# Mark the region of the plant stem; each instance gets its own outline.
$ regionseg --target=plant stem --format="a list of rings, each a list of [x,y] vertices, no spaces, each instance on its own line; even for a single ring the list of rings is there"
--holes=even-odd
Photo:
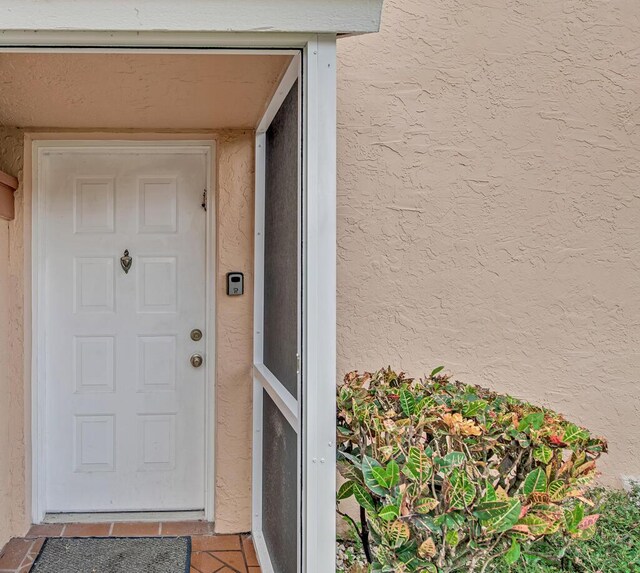
[[[350,522],[354,529],[354,530],[359,538],[361,538],[361,532],[355,520],[349,515],[340,511],[341,510],[337,510],[337,513],[342,517],[346,519]]]
[[[369,530],[367,522],[366,511],[363,507],[360,507],[360,514],[361,528],[360,535],[362,542],[364,552],[368,563],[371,564],[373,563],[371,552],[369,537]]]

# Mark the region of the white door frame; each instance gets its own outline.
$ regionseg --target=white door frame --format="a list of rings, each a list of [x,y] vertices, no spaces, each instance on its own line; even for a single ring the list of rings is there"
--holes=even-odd
[[[45,308],[46,276],[45,272],[46,244],[46,214],[45,210],[46,188],[44,178],[40,176],[42,160],[45,153],[72,151],[87,153],[97,153],[116,150],[132,151],[137,150],[148,154],[173,152],[204,153],[207,167],[206,178],[207,200],[211,207],[206,210],[205,261],[206,292],[205,311],[205,331],[207,335],[205,370],[205,458],[205,518],[212,522],[214,517],[215,473],[215,424],[216,306],[215,302],[216,282],[216,210],[213,206],[215,195],[215,142],[210,140],[172,140],[168,137],[164,140],[137,140],[125,141],[86,139],[64,140],[34,140],[32,145],[32,347],[38,351],[33,353],[32,386],[32,521],[39,524],[44,520],[47,505],[46,496],[46,347]]]
[[[0,33],[0,51],[59,52],[80,51],[132,53],[152,49],[154,53],[202,53],[206,50],[232,54],[301,52],[303,73],[303,151],[302,172],[305,202],[305,219],[303,263],[303,397],[303,412],[302,571],[306,573],[333,573],[335,569],[335,493],[336,489],[335,434],[336,325],[336,33],[294,33],[246,32],[212,33],[173,31],[139,33],[71,30],[37,31],[21,30]],[[38,372],[38,352],[32,352],[31,341],[25,341],[25,373],[27,387],[33,384],[31,372]],[[37,411],[32,400],[31,416],[32,436],[38,436]],[[35,315],[37,298],[25,301],[27,308],[31,303]],[[32,446],[33,461],[38,451]],[[25,237],[25,244],[29,244],[32,237]]]

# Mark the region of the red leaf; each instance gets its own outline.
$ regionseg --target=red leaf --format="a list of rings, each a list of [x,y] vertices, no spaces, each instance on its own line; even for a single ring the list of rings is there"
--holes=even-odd
[[[517,531],[522,533],[529,534],[531,533],[528,526],[523,524],[516,524],[510,529],[513,531]]]
[[[529,510],[530,506],[526,505],[522,505],[520,514],[519,519],[521,519],[526,516]]]
[[[564,446],[566,445],[559,436],[555,435],[551,435],[550,438],[550,442],[555,445],[560,446]]]
[[[578,529],[583,530],[595,525],[598,520],[600,516],[599,514],[594,514],[592,515],[586,516],[578,525]]]

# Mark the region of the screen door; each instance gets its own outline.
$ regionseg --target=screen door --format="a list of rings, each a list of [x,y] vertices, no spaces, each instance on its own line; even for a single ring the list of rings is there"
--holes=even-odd
[[[276,573],[297,573],[300,569],[301,525],[301,348],[301,143],[301,90],[299,58],[295,57],[276,92],[257,131],[256,146],[256,264],[254,346],[254,418],[253,531],[263,570],[271,569]]]

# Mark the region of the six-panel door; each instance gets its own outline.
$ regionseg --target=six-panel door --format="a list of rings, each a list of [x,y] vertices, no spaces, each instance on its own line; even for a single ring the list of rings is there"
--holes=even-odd
[[[206,183],[208,154],[201,148],[165,149],[158,147],[62,149],[44,152],[39,175],[45,199],[46,459],[46,512],[202,510],[205,498],[205,367],[194,368],[189,359],[195,353],[205,356],[206,334],[199,342],[190,338],[191,329],[205,330],[205,241],[206,217],[202,198]],[[132,263],[127,273],[121,264],[127,249]]]

